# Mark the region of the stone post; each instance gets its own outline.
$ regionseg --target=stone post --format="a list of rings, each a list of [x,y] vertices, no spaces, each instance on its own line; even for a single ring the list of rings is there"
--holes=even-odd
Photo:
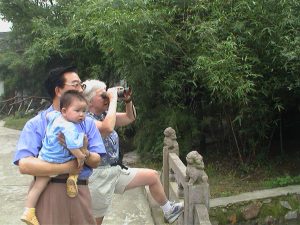
[[[164,139],[163,156],[163,180],[164,190],[168,198],[169,198],[169,181],[175,181],[175,177],[174,172],[170,170],[169,165],[169,153],[174,153],[177,155],[179,155],[179,146],[178,144],[175,130],[171,127],[169,127],[164,130],[164,135],[165,135]]]
[[[204,170],[204,165],[202,156],[196,151],[193,151],[188,154],[186,158],[187,162],[186,175],[186,182],[188,182],[188,208],[187,224],[197,224],[201,223],[201,220],[207,222],[208,213],[201,214],[199,219],[200,221],[194,221],[196,211],[195,210],[195,206],[199,204],[200,206],[205,207],[208,211],[209,207],[209,202],[210,194],[208,181],[208,177]],[[209,218],[208,221],[209,223]]]
[[[163,177],[162,184],[163,182],[164,191],[166,195],[166,196],[169,200],[169,164],[168,162],[169,158],[169,154],[168,149],[164,147],[163,150]]]
[[[169,153],[177,153],[175,154],[179,155],[179,146],[177,140],[176,133],[174,129],[170,127],[169,127],[164,130],[164,134],[163,153],[163,184],[165,193],[168,199],[169,199],[169,184],[170,178],[174,180],[175,180],[174,173],[173,171],[170,171],[169,164]]]

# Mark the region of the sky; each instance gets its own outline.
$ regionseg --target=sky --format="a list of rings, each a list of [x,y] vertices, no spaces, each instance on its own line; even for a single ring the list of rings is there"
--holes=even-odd
[[[11,23],[6,22],[2,20],[0,20],[0,32],[5,32],[10,31],[10,29]]]

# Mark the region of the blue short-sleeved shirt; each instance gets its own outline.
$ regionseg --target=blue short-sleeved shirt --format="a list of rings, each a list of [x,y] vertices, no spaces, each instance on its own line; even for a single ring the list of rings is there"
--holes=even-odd
[[[54,110],[47,114],[48,125],[47,126],[45,138],[43,140],[43,144],[41,149],[39,152],[39,157],[44,160],[48,162],[55,163],[63,163],[71,160],[75,158],[70,152],[74,149],[78,149],[83,146],[84,132],[78,132],[75,124],[64,119],[60,112]],[[64,134],[67,149],[61,145],[57,137],[60,133]]]
[[[119,159],[119,138],[118,134],[114,129],[107,137],[103,138],[104,146],[105,144],[106,152],[107,153],[103,158],[102,156],[101,165],[99,166],[111,165],[117,163]],[[87,115],[95,120],[103,121],[106,115],[106,113],[104,113],[98,116],[90,112],[88,112]]]
[[[33,118],[26,123],[21,133],[19,141],[17,145],[17,149],[13,161],[14,165],[18,165],[20,159],[32,156],[37,157],[42,146],[42,141],[45,136],[47,124],[47,120],[46,115],[50,112],[54,110],[52,105],[47,110],[43,111]],[[78,129],[78,132],[82,132],[86,134],[88,139],[88,150],[100,154],[102,158],[106,153],[104,145],[100,134],[97,128],[96,128],[94,120],[88,117],[86,117],[84,121],[79,124],[76,124],[76,128]],[[79,176],[79,179],[87,179],[92,173],[92,168],[86,165],[85,164]]]

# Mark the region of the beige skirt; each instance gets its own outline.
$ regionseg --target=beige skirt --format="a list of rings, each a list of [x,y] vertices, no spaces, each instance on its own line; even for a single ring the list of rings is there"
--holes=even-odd
[[[78,195],[73,198],[68,197],[66,190],[66,183],[56,183],[50,182],[39,198],[36,208],[36,214],[39,221],[40,225],[79,225],[85,224],[86,225],[96,225],[95,219],[92,214],[91,199],[89,190],[88,185],[78,185]]]

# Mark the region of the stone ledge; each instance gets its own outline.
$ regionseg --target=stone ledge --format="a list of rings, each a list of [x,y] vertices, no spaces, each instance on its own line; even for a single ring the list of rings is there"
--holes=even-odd
[[[226,197],[211,199],[210,202],[210,208],[228,206],[226,205],[232,204],[249,201],[267,198],[272,198],[282,196],[289,194],[300,194],[300,185],[291,185],[293,186],[288,186],[284,187],[269,189],[256,191],[244,193],[238,195]]]

